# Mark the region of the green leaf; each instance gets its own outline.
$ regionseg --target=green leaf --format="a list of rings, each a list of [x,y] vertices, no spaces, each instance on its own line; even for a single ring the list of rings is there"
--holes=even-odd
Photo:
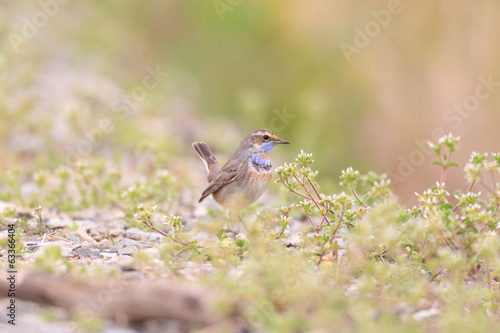
[[[181,249],[178,251],[178,254],[183,254],[192,250],[190,247],[185,247]]]
[[[449,210],[453,209],[453,205],[448,203],[444,203],[440,206],[441,210],[444,210],[449,209]]]
[[[246,245],[246,241],[243,239],[236,239],[235,241],[235,245],[238,247],[244,247]]]
[[[455,162],[448,162],[446,165],[446,167],[450,167],[453,166],[458,167],[460,166],[459,163]]]

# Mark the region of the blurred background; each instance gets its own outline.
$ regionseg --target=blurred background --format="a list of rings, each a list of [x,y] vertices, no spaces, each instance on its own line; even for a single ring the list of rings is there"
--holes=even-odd
[[[69,1],[65,0],[15,1],[3,0],[0,13],[0,171],[18,168],[28,174],[40,168],[54,168],[62,164],[70,166],[80,159],[103,158],[130,172],[149,163],[165,163],[167,168],[184,174],[184,179],[203,179],[204,171],[190,144],[196,140],[208,141],[223,162],[230,157],[243,137],[252,129],[267,128],[293,144],[273,151],[275,166],[292,161],[300,150],[312,153],[320,172],[318,180],[325,191],[337,191],[339,172],[350,166],[363,172],[388,173],[393,179],[394,189],[403,202],[412,203],[419,192],[435,184],[441,173],[425,143],[450,132],[461,137],[460,149],[454,158],[462,167],[449,172],[447,184],[450,188],[465,187],[462,168],[472,152],[500,152],[500,2],[496,0],[458,1],[454,0],[432,1],[317,0],[263,1],[228,0],[194,1]],[[146,154],[160,154],[165,158],[147,162]]]

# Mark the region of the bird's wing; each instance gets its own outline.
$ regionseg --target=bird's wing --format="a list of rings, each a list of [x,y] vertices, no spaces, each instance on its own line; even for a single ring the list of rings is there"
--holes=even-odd
[[[215,176],[213,180],[203,192],[199,201],[202,202],[205,198],[214,193],[231,182],[235,181],[240,173],[238,171],[242,165],[242,163],[232,163],[228,162]]]

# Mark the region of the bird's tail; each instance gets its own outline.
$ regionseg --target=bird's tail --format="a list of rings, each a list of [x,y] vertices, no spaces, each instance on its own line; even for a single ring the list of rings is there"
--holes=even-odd
[[[204,163],[206,167],[207,171],[207,179],[210,183],[214,177],[220,169],[220,166],[215,156],[207,144],[203,142],[195,142],[191,144],[195,150]]]

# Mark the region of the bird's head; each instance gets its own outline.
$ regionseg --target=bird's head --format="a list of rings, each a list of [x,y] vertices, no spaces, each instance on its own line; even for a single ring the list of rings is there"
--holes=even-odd
[[[242,143],[249,146],[248,148],[255,151],[260,153],[269,154],[274,147],[279,144],[289,144],[289,142],[281,139],[278,136],[271,132],[266,130],[254,130],[248,134],[245,138]]]

